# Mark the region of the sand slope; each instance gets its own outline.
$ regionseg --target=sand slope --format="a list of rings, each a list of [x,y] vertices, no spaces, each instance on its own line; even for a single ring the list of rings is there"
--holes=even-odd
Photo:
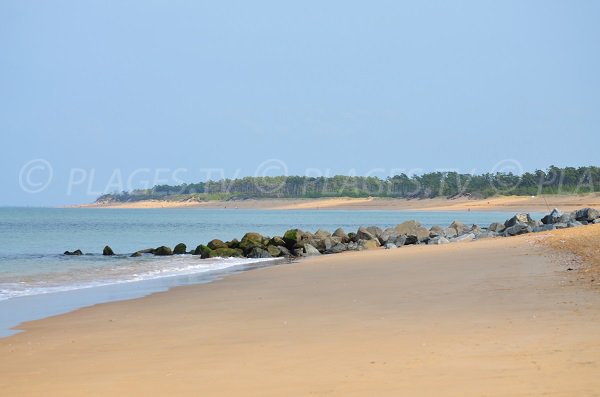
[[[178,202],[151,200],[136,202],[98,205],[94,204],[75,206],[79,208],[209,208],[287,210],[326,210],[330,209],[343,210],[408,210],[431,211],[507,211],[511,212],[526,211],[548,211],[556,207],[566,211],[587,207],[600,207],[600,195],[592,194],[582,195],[519,196],[503,196],[477,200],[462,198],[451,200],[444,198],[417,200],[374,198],[342,198],[320,199],[270,199],[231,201],[185,202]]]
[[[580,265],[572,256],[547,251],[545,235],[529,236],[441,246],[413,246],[390,251],[380,250],[323,257],[231,276],[225,280],[207,285],[184,287],[138,300],[105,304],[25,325],[28,332],[0,340],[0,389],[5,396],[321,396],[598,396],[600,391],[600,294],[566,268]],[[599,227],[589,227],[590,232],[600,235]],[[570,239],[567,230],[559,239]]]

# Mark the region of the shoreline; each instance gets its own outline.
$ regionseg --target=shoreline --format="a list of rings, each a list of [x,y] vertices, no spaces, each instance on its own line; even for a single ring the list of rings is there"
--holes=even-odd
[[[224,209],[295,210],[371,210],[394,211],[492,211],[509,212],[532,211],[549,211],[553,208],[560,208],[566,210],[585,207],[600,207],[600,194],[586,194],[584,195],[553,195],[531,196],[507,196],[491,197],[487,199],[470,199],[466,198],[450,199],[443,198],[423,199],[365,198],[290,199],[257,199],[222,201],[190,202],[181,202],[149,200],[127,203],[99,204],[85,204],[70,206],[66,208],[96,208],[119,209],[166,209],[189,208]]]
[[[596,288],[584,288],[590,283],[565,269],[575,263],[572,251],[565,254],[566,262],[543,245],[546,240],[569,241],[577,232],[599,236],[599,225],[543,233],[439,246],[412,246],[394,250],[372,250],[309,258],[287,267],[273,266],[232,275],[208,284],[179,287],[137,299],[101,304],[57,316],[22,324],[25,332],[0,340],[0,351],[7,360],[0,364],[0,385],[13,395],[71,395],[142,394],[146,395],[207,393],[211,395],[269,396],[298,394],[363,395],[396,395],[437,396],[441,387],[464,396],[518,394],[590,395],[600,384],[594,375],[600,350],[593,332],[600,323],[600,297]],[[228,373],[235,368],[236,382],[228,382]],[[259,374],[272,371],[268,379]],[[57,355],[68,359],[55,362]],[[533,338],[534,344],[522,338]]]

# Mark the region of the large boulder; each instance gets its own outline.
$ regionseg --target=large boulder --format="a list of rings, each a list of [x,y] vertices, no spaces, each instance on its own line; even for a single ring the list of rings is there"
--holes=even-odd
[[[321,254],[317,248],[316,248],[310,244],[306,243],[308,244],[304,244],[304,251],[303,256],[312,256],[321,255]]]
[[[221,248],[229,248],[227,244],[221,240],[217,239],[214,239],[209,242],[208,242],[207,246],[212,250],[218,249]]]
[[[171,248],[165,246],[161,246],[155,249],[154,248],[153,254],[157,256],[168,256],[173,255],[173,252]]]
[[[290,250],[297,248],[298,248],[299,244],[302,240],[302,239],[305,234],[306,233],[299,229],[293,229],[286,231],[284,234],[283,239],[286,245]]]
[[[358,250],[366,250],[378,248],[380,244],[378,239],[374,239],[369,240],[359,240],[358,243]]]
[[[320,229],[316,231],[313,236],[318,239],[325,239],[323,238],[331,237],[331,233],[323,229]]]
[[[537,226],[537,222],[531,218],[531,216],[527,213],[520,213],[518,214],[517,214],[511,218],[505,221],[504,226],[507,228],[517,225],[517,224],[530,226],[533,227]]]
[[[575,219],[580,222],[592,222],[597,219],[600,218],[600,213],[598,210],[591,208],[582,208],[584,209],[577,210],[575,214]]]
[[[414,244],[427,241],[429,237],[429,230],[421,225],[419,222],[412,220],[401,223],[394,228],[401,235],[406,236],[406,240],[405,244]]]
[[[282,246],[272,245],[268,245],[266,249],[270,256],[274,257],[278,257],[282,255],[282,252],[281,247],[284,247]]]
[[[244,235],[239,244],[239,248],[245,253],[243,254],[248,254],[252,249],[256,247],[265,249],[266,246],[265,241],[265,237],[258,233],[254,232],[249,232]]]
[[[503,231],[505,228],[504,224],[497,222],[495,222],[491,224],[490,225],[488,228],[489,231],[498,233]]]
[[[247,256],[249,258],[271,258],[274,256],[269,253],[269,251],[258,247],[253,247],[255,248],[252,248]]]
[[[473,241],[476,237],[474,233],[465,233],[467,234],[462,234],[451,240],[453,241],[451,242]]]
[[[279,236],[275,236],[269,241],[269,245],[278,246],[285,246],[286,244],[284,240],[280,237]]]
[[[373,235],[382,242],[381,241],[381,236],[383,232],[384,231],[380,228],[376,226],[369,226],[368,228],[367,226],[367,231]]]
[[[211,250],[208,255],[209,258],[220,257],[226,258],[229,257],[242,257],[243,253],[241,249],[223,248],[217,248],[219,249]]]
[[[554,224],[559,222],[560,221],[560,217],[563,215],[558,209],[554,208],[550,213],[542,218],[541,221],[544,224]]]
[[[342,240],[339,242],[344,243],[348,243],[350,240],[348,234],[341,228],[339,228],[335,230],[332,236],[335,237],[339,238]]]
[[[348,245],[344,243],[338,243],[336,244],[326,251],[327,254],[334,254],[343,252],[347,250],[348,250]]]
[[[438,225],[433,225],[429,230],[429,236],[430,238],[434,238],[439,236],[443,236],[444,234],[444,228]]]
[[[186,254],[187,246],[183,243],[179,243],[174,247],[173,252],[174,255],[179,255]]]
[[[378,237],[374,234],[369,231],[368,228],[364,227],[361,226],[357,231],[356,236],[357,241],[364,240],[378,240]]]
[[[469,232],[469,227],[462,222],[454,220],[449,226],[449,228],[457,230],[456,231],[458,236]]]
[[[519,235],[521,234],[530,233],[533,231],[533,227],[528,225],[524,223],[517,223],[513,225],[508,227],[503,231],[503,235],[506,237]]]
[[[102,255],[103,254],[105,256],[113,256],[114,254],[114,253],[111,247],[107,245],[107,246],[104,247]]]
[[[437,236],[432,238],[426,243],[429,245],[437,245],[448,244],[450,241],[446,238],[442,236]]]
[[[202,259],[205,259],[210,257],[210,252],[212,252],[212,250],[208,247],[205,245],[202,244],[198,245],[193,253],[193,255],[196,255],[201,256]]]

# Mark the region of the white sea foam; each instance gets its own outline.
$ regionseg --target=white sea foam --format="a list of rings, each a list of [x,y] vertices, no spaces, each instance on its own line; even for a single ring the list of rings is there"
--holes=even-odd
[[[271,261],[271,259],[224,258],[202,259],[196,256],[183,255],[166,258],[123,258],[112,264],[79,269],[66,272],[44,273],[29,277],[25,281],[21,279],[11,280],[4,276],[0,281],[0,301],[20,297],[68,291],[142,281],[171,277],[196,275],[206,273],[220,271],[239,266]]]

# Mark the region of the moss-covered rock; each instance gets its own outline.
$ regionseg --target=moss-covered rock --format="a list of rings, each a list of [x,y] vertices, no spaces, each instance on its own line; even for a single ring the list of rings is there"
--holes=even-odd
[[[233,240],[226,242],[227,247],[230,248],[239,248],[240,244],[240,241],[236,239],[233,239]]]
[[[187,249],[186,245],[184,243],[180,243],[176,245],[173,250],[173,254],[178,255],[185,254]]]
[[[304,235],[303,231],[299,229],[293,229],[286,231],[283,237],[283,239],[287,247],[291,249],[297,248],[299,243],[300,243]]]
[[[276,237],[271,238],[268,245],[279,246],[285,246],[286,244],[284,240],[280,237],[278,236],[274,236]]]
[[[219,257],[241,257],[243,256],[243,252],[239,249],[225,248],[217,248],[219,249],[212,250],[210,251],[209,256],[210,258]]]
[[[221,248],[228,248],[227,244],[225,243],[221,240],[217,239],[212,239],[207,245],[211,250],[215,250]]]
[[[153,251],[153,254],[157,256],[168,256],[173,255],[173,252],[171,248],[164,246],[160,246]]]
[[[103,255],[106,256],[113,256],[114,254],[114,253],[111,247],[107,245],[107,246],[104,247],[103,251]]]
[[[210,257],[210,253],[213,251],[210,248],[202,244],[199,244],[194,251],[193,255],[196,255],[201,256],[202,260],[203,259]]]
[[[239,247],[247,255],[252,249],[256,247],[260,248],[264,248],[265,244],[264,243],[265,237],[258,233],[250,232],[245,234],[240,242]]]

